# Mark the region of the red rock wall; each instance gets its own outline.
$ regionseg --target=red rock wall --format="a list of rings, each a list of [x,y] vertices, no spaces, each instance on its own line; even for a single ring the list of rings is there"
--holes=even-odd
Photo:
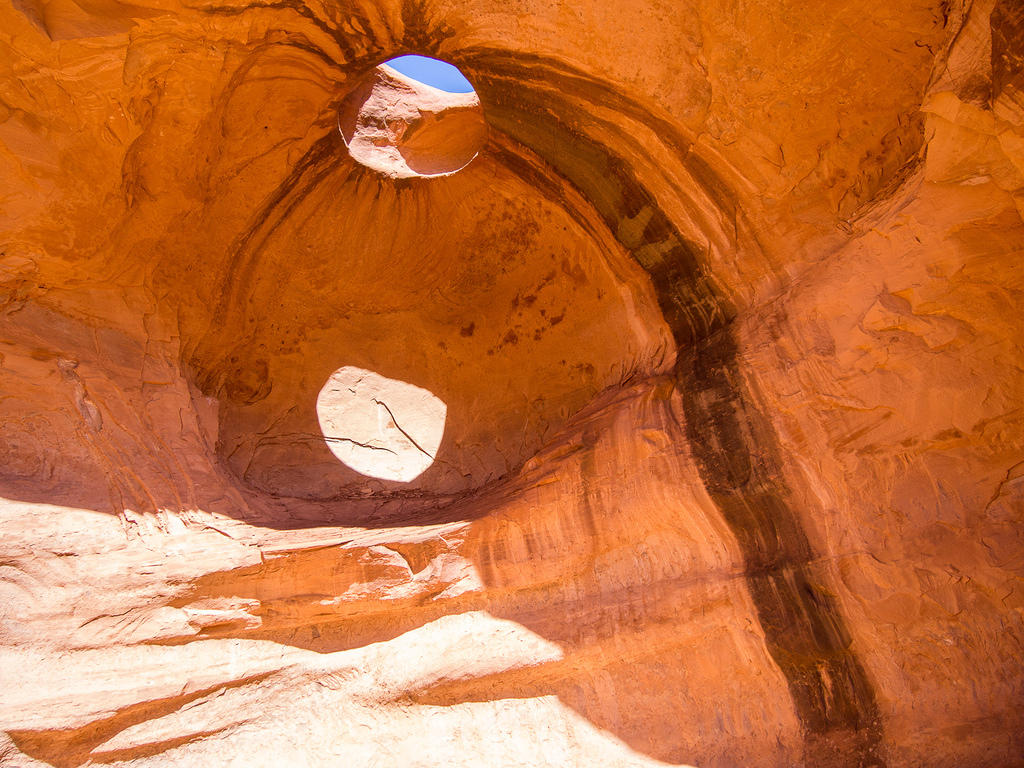
[[[379,2],[233,4],[15,2],[0,13],[0,555],[0,765],[376,765],[1021,766],[1024,374],[1021,364],[1024,225],[1024,18],[1014,3],[605,3]],[[396,178],[358,163],[338,114],[380,61],[411,50],[451,59],[474,81],[488,129],[480,155],[454,176]],[[350,365],[427,390],[447,406],[443,437],[429,468],[409,483],[364,476],[341,463],[322,434],[316,396],[334,370]],[[441,103],[402,115],[402,132],[422,155],[442,139]],[[409,426],[401,410],[381,427]]]

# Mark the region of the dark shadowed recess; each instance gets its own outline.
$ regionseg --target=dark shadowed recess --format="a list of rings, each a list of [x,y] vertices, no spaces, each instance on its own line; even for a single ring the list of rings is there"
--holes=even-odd
[[[1019,91],[1024,91],[1024,58],[1019,41],[1024,40],[1024,4],[1017,0],[999,0],[991,13],[992,45],[991,59],[992,69],[991,100],[998,98],[1008,86],[1013,86]]]
[[[744,378],[732,324],[736,309],[716,289],[700,249],[686,241],[619,150],[587,135],[574,104],[584,101],[646,124],[678,154],[714,205],[733,214],[737,206],[728,188],[696,154],[688,152],[689,142],[671,125],[605,82],[553,60],[502,51],[474,49],[458,59],[475,81],[491,125],[513,140],[501,157],[510,168],[568,204],[555,183],[543,180],[535,160],[516,150],[516,143],[547,164],[550,173],[579,191],[621,243],[649,273],[679,349],[676,377],[685,407],[688,436],[707,490],[737,538],[745,558],[748,584],[773,658],[784,673],[806,734],[805,757],[809,765],[883,766],[881,721],[871,681],[851,648],[851,639],[836,601],[816,579],[811,546],[781,472],[783,460],[769,420],[758,411],[751,383]],[[643,231],[634,235],[626,224],[643,210],[648,219]],[[628,147],[634,157],[643,146]]]

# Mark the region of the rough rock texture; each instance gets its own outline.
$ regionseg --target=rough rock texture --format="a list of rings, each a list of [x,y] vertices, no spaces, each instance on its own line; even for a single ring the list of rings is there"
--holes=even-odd
[[[9,0],[0,4],[0,736],[0,765],[379,765],[1024,766],[1024,375],[1024,9],[1013,1],[580,0],[237,1]],[[453,61],[476,85],[480,108],[400,110],[397,102],[420,89],[375,66],[408,51]],[[486,144],[458,174],[422,163],[473,131]],[[366,475],[338,459],[383,450],[430,465]],[[399,164],[375,170],[349,153],[358,136]],[[430,411],[445,421],[436,445],[418,437]]]

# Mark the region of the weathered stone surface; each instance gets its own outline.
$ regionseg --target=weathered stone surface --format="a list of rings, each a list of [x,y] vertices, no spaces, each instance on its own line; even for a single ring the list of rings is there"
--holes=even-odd
[[[780,0],[553,4],[481,0],[212,3],[17,0],[0,6],[0,708],[0,765],[377,765],[1024,766],[1024,270],[1024,22],[1017,2],[807,3]],[[445,98],[377,65],[410,50],[452,60],[471,78],[479,96]]]

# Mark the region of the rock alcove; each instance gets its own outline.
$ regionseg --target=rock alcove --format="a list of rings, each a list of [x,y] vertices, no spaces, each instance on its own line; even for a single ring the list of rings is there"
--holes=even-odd
[[[1024,682],[1024,446],[1020,311],[1024,148],[1021,10],[1012,2],[634,3],[462,2],[104,3],[23,1],[0,9],[0,259],[0,765],[461,765],[1000,767],[1020,765]],[[458,64],[476,95],[438,94],[384,63],[411,50]]]

